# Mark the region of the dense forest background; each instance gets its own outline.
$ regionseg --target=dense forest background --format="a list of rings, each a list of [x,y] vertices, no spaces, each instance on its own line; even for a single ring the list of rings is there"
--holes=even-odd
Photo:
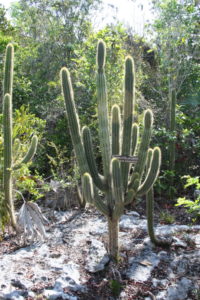
[[[152,9],[156,16],[152,24],[146,27],[143,36],[137,35],[131,28],[127,28],[116,20],[98,32],[90,21],[91,17],[100,14],[100,0],[71,0],[67,1],[59,0],[20,0],[11,6],[11,17],[7,19],[6,10],[1,4],[0,9],[0,79],[2,83],[4,56],[6,45],[11,41],[15,48],[15,60],[13,98],[14,114],[14,136],[20,139],[23,145],[22,152],[26,150],[33,132],[39,136],[39,147],[34,161],[26,166],[15,175],[15,185],[27,198],[33,200],[43,196],[45,189],[53,188],[49,185],[50,180],[56,181],[64,187],[69,186],[73,188],[77,185],[80,179],[74,156],[64,109],[64,104],[61,92],[59,74],[61,67],[66,66],[71,73],[75,97],[82,124],[89,125],[95,136],[96,157],[101,169],[101,163],[97,133],[95,65],[96,46],[99,39],[103,39],[107,46],[106,74],[107,78],[109,107],[116,102],[121,105],[123,98],[124,59],[128,54],[134,57],[136,67],[137,113],[135,117],[139,123],[142,119],[142,112],[147,108],[152,108],[154,112],[154,128],[152,144],[160,146],[162,150],[162,164],[160,176],[155,188],[156,195],[161,198],[165,197],[172,199],[183,196],[188,192],[183,189],[187,179],[192,184],[198,184],[200,153],[200,67],[200,48],[199,44],[200,28],[199,14],[200,10],[198,1],[158,0],[152,2]],[[1,138],[0,143],[0,176],[2,180],[3,143]],[[2,87],[0,92],[2,96]]]

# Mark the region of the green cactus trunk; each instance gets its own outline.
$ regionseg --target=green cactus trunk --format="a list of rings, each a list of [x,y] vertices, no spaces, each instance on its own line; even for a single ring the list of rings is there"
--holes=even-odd
[[[111,257],[117,262],[119,259],[119,237],[118,239],[119,231],[119,219],[114,219],[108,218],[108,225],[109,243],[109,253],[110,257]]]
[[[92,149],[93,149],[91,136],[89,128],[84,127],[80,133],[79,121],[75,106],[72,87],[69,72],[65,67],[61,71],[62,88],[65,102],[70,132],[82,177],[83,195],[88,202],[93,204],[107,217],[109,233],[109,253],[112,259],[117,261],[119,257],[119,247],[118,242],[119,222],[120,216],[123,214],[125,205],[131,203],[137,195],[141,196],[146,194],[152,187],[158,175],[160,166],[160,152],[159,148],[155,148],[150,163],[148,164],[146,176],[144,177],[144,172],[147,161],[147,155],[151,136],[153,119],[152,112],[148,109],[144,115],[144,128],[139,149],[137,148],[138,138],[138,124],[133,124],[135,93],[135,81],[134,64],[131,57],[127,57],[125,63],[125,91],[123,113],[123,119],[121,123],[120,108],[115,104],[112,109],[111,125],[109,123],[107,97],[105,71],[104,71],[106,51],[104,41],[99,41],[97,48],[97,95],[98,115],[100,146],[102,156],[103,168],[103,174],[99,174]],[[121,162],[114,156],[118,155],[128,156],[133,155],[137,152],[138,160],[134,167],[131,163]],[[104,200],[99,196],[98,189],[104,194]]]
[[[13,149],[12,126],[12,96],[13,74],[13,69],[14,49],[12,45],[8,44],[6,51],[4,70],[4,79],[3,90],[4,94],[3,103],[3,127],[4,145],[4,149],[3,153],[4,157],[3,180],[4,196],[5,205],[7,212],[10,216],[12,226],[18,231],[15,215],[13,196],[13,189],[12,176],[13,170],[19,169],[22,165],[22,164],[26,163],[31,160],[36,151],[37,145],[37,137],[33,136],[30,147],[27,153],[20,163],[15,165],[13,161]]]
[[[3,130],[4,138],[4,180],[3,178],[4,186],[5,198],[6,206],[10,215],[11,220],[12,224],[15,229],[17,228],[13,202],[12,187],[12,105],[11,98],[9,94],[6,94],[4,98],[3,113],[3,126],[4,132]]]

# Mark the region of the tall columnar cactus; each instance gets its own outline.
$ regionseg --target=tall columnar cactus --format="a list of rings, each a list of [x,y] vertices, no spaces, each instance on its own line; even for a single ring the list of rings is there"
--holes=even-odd
[[[152,187],[157,177],[159,172],[161,156],[160,149],[157,147],[152,150],[151,158],[147,165],[147,156],[151,135],[153,119],[151,110],[146,110],[144,114],[144,127],[139,147],[137,147],[139,131],[138,125],[134,121],[135,91],[135,81],[134,64],[131,57],[127,57],[125,63],[124,105],[123,108],[123,120],[121,123],[121,115],[119,106],[115,104],[112,108],[111,125],[109,121],[107,100],[106,81],[104,69],[106,52],[104,41],[99,41],[97,49],[97,92],[98,114],[99,131],[100,147],[102,155],[103,169],[103,175],[99,173],[97,167],[92,149],[92,141],[90,131],[88,127],[83,127],[81,133],[78,115],[76,111],[72,86],[69,72],[65,67],[61,71],[61,79],[63,92],[71,136],[79,167],[82,175],[83,191],[85,197],[89,202],[94,204],[107,218],[109,231],[109,252],[111,257],[116,260],[118,259],[118,242],[119,218],[123,213],[125,205],[131,203],[136,196],[140,196],[146,194]],[[137,161],[135,165],[126,162],[122,162],[116,157],[123,156],[132,156],[137,154]],[[106,196],[103,198],[99,196],[98,189]],[[144,175],[145,167],[147,169],[145,177]]]
[[[7,45],[6,52],[4,71],[3,96],[3,125],[4,147],[4,153],[3,151],[4,159],[3,181],[3,185],[4,183],[5,206],[9,215],[10,215],[11,222],[14,228],[17,229],[16,219],[15,217],[13,199],[12,176],[13,170],[19,169],[23,164],[29,162],[32,158],[35,153],[37,146],[37,137],[33,136],[29,150],[21,161],[21,162],[14,164],[13,159],[13,149],[12,126],[12,95],[13,73],[13,69],[14,49],[11,43]]]

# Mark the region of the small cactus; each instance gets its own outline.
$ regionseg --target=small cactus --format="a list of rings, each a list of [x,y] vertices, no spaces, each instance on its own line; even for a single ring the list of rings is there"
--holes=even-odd
[[[13,198],[12,177],[12,173],[14,169],[21,168],[22,164],[26,163],[31,160],[34,155],[36,151],[38,138],[35,136],[33,136],[30,147],[27,153],[20,163],[14,164],[13,159],[13,149],[12,126],[12,96],[13,74],[13,69],[14,49],[12,44],[8,44],[6,50],[5,62],[4,71],[3,96],[3,131],[4,149],[3,154],[4,158],[3,181],[3,186],[5,198],[5,206],[10,217],[12,225],[17,230],[17,225],[14,210]]]
[[[131,203],[135,197],[144,195],[150,191],[158,175],[160,166],[161,154],[160,149],[157,147],[152,150],[152,156],[147,165],[147,160],[149,145],[151,137],[153,118],[152,112],[148,109],[144,114],[144,127],[139,148],[137,149],[139,130],[138,125],[134,123],[135,91],[135,80],[134,63],[132,57],[127,57],[125,63],[124,103],[123,110],[123,118],[121,122],[121,115],[119,106],[115,104],[112,108],[111,125],[109,123],[105,72],[104,70],[106,54],[105,43],[99,40],[97,48],[97,98],[100,148],[102,156],[103,168],[103,174],[100,174],[97,167],[92,149],[93,149],[90,131],[88,127],[83,127],[82,131],[80,130],[79,119],[76,111],[72,86],[69,72],[66,68],[62,68],[61,73],[61,77],[62,87],[70,132],[74,148],[82,178],[83,193],[88,202],[92,203],[100,211],[105,215],[108,221],[109,237],[109,253],[112,259],[118,260],[119,250],[118,240],[119,222],[119,218],[123,213],[125,205]],[[137,152],[137,162],[135,166],[130,163],[124,162],[120,162],[117,156],[133,156]],[[105,195],[104,199],[98,195],[98,189]],[[145,178],[144,177],[145,166],[147,170]]]

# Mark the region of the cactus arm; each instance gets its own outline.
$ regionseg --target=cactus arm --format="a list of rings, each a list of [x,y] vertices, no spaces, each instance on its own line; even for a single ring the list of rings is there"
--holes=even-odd
[[[154,211],[154,194],[152,186],[148,192],[147,191],[146,198],[146,202],[147,218],[147,222],[148,232],[151,242],[157,246],[165,247],[169,247],[171,243],[171,241],[163,240],[159,239],[155,236],[154,227],[153,215]]]
[[[153,151],[152,159],[151,160],[146,177],[144,181],[139,188],[137,193],[138,195],[139,196],[148,192],[152,187],[158,176],[160,168],[161,160],[161,152],[159,148],[157,147],[155,147]]]
[[[33,136],[31,141],[31,145],[30,145],[29,149],[24,157],[21,161],[21,162],[13,166],[13,169],[16,170],[20,168],[21,168],[22,165],[29,162],[32,159],[36,152],[37,148],[38,140],[37,136]]]
[[[109,216],[110,215],[110,211],[107,205],[105,204],[104,203],[100,197],[96,191],[94,199],[94,203],[97,209],[102,212],[105,216]]]
[[[92,179],[89,173],[85,173],[82,177],[82,182],[83,196],[86,200],[87,202],[92,204],[94,201],[94,193]]]
[[[107,98],[106,81],[104,68],[105,62],[106,51],[104,42],[100,40],[98,43],[97,50],[97,69],[98,67],[97,76],[97,96],[98,110],[99,132],[100,144],[102,155],[103,166],[105,177],[107,178],[109,177],[110,165],[111,154],[110,143],[109,124],[108,111]]]
[[[147,173],[149,169],[152,162],[153,153],[153,149],[151,148],[149,148],[147,154],[147,160],[146,167]]]
[[[80,206],[80,208],[85,208],[86,204],[86,201],[84,196],[81,190],[81,189],[78,184],[76,185],[77,193],[78,202]]]
[[[152,243],[157,244],[157,240],[154,233],[153,215],[154,209],[154,197],[153,188],[151,188],[147,193],[146,198],[146,202],[147,218],[147,222],[148,232],[150,239]]]
[[[147,157],[147,153],[150,141],[152,129],[153,117],[151,110],[147,110],[144,115],[144,127],[141,141],[140,146],[138,152],[138,160],[134,169],[134,172],[138,172],[141,179],[145,166]]]
[[[7,94],[8,93],[12,98],[12,94],[13,78],[13,68],[14,62],[13,64],[14,52],[14,48],[12,44],[8,44],[6,48],[6,53],[4,69],[4,73],[3,90],[3,95]]]
[[[85,173],[82,177],[82,183],[83,195],[87,202],[88,202],[95,205],[99,211],[100,210],[104,215],[108,216],[109,214],[108,208],[107,207],[103,202],[99,196],[96,190],[94,189],[92,179],[89,173]]]
[[[135,122],[132,127],[132,147],[131,152],[132,150],[132,156],[134,156],[136,152],[138,142],[139,132],[139,127]]]
[[[128,188],[132,189],[135,184],[135,181],[138,180],[139,180],[139,173],[132,173],[128,187]]]
[[[125,204],[126,205],[127,205],[133,202],[134,197],[135,199],[136,193],[133,189],[129,189],[125,197],[125,202],[124,200]]]
[[[132,130],[133,116],[134,102],[135,84],[134,65],[133,60],[131,57],[127,57],[125,63],[125,88],[124,86],[125,92],[124,102],[123,115],[124,115],[123,120],[122,144],[122,155],[130,155],[131,149],[131,138]],[[124,190],[126,190],[128,182],[128,175],[130,167],[130,165],[126,163],[121,163],[122,169],[122,174],[123,180]]]
[[[121,170],[119,161],[115,158],[114,157],[111,161],[111,169],[112,187],[112,195],[115,202],[115,205],[113,215],[114,218],[119,218],[122,213],[123,213],[124,205],[124,200],[123,183],[121,174]]]
[[[87,162],[85,156],[84,148],[82,142],[80,131],[80,129],[79,120],[74,101],[73,89],[72,87],[71,80],[69,72],[66,68],[62,68],[61,71],[61,75],[62,89],[64,97],[67,114],[68,121],[70,132],[71,137],[77,159],[81,174],[82,175],[89,170]]]
[[[101,190],[104,191],[107,189],[107,185],[104,177],[100,174],[98,172],[94,156],[93,151],[92,152],[93,147],[91,139],[91,136],[89,128],[85,126],[82,131],[83,141],[85,152],[86,157],[90,171],[90,173],[93,179],[94,184]]]
[[[112,155],[119,155],[120,153],[120,143],[121,139],[120,134],[120,128],[121,120],[120,113],[120,109],[118,105],[113,105],[112,110]]]

